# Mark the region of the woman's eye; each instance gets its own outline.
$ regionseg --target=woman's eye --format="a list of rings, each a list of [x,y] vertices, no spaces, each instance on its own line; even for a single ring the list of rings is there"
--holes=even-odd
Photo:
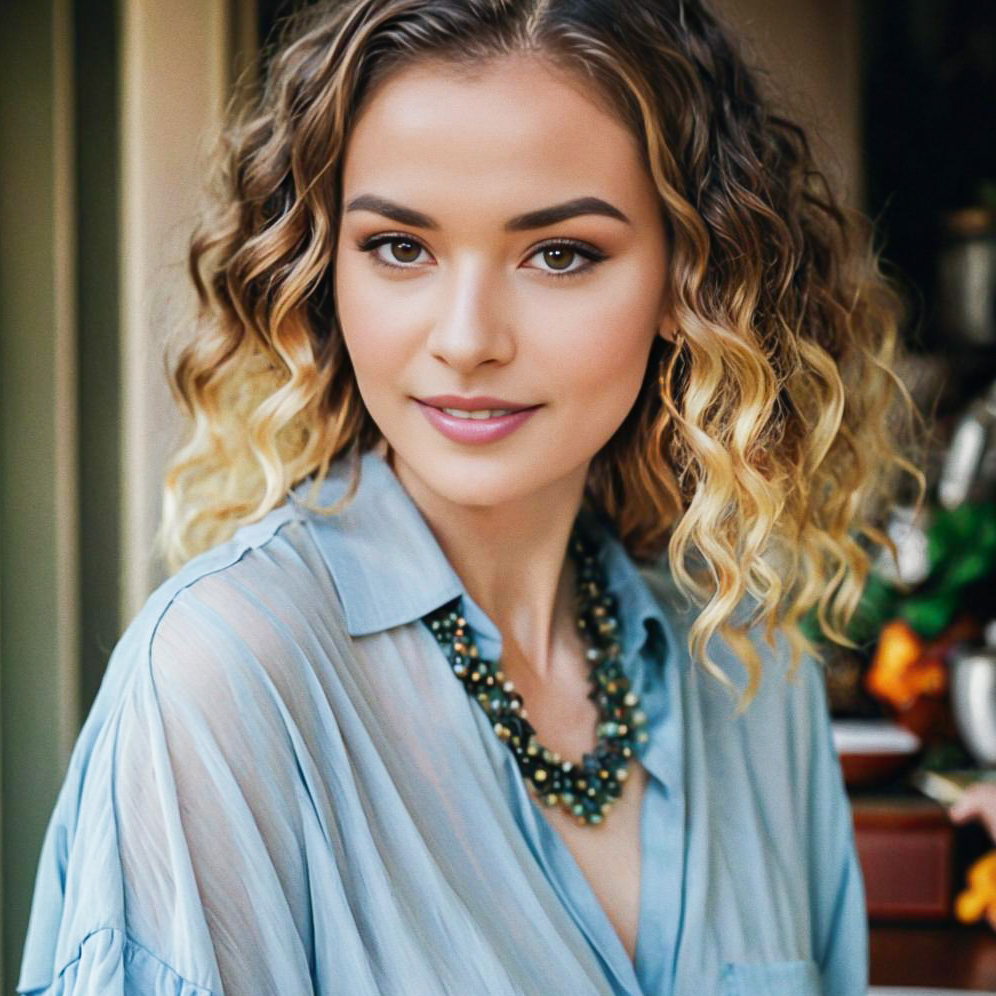
[[[542,247],[534,253],[531,259],[539,257],[544,265],[538,268],[554,276],[574,276],[587,272],[604,259],[605,255],[591,247],[584,247],[571,243],[552,243]]]
[[[397,236],[380,236],[370,238],[361,242],[358,247],[361,251],[371,253],[372,259],[379,264],[398,269],[410,268],[419,262],[419,254],[425,251],[424,246],[410,238]],[[387,251],[381,253],[382,248]]]

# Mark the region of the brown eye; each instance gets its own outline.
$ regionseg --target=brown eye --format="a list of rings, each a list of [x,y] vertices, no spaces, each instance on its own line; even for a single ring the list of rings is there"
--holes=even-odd
[[[398,271],[409,270],[414,272],[422,270],[425,264],[432,261],[431,254],[417,239],[401,235],[382,234],[369,237],[357,242],[357,249],[368,254],[376,265]],[[424,252],[429,259],[419,262],[420,255]],[[384,250],[391,252],[389,257]]]
[[[391,254],[398,262],[405,263],[410,263],[415,262],[422,247],[408,240],[399,239],[390,241]]]
[[[531,267],[552,277],[561,278],[580,277],[592,271],[599,263],[608,258],[605,253],[586,243],[575,244],[571,241],[558,240],[536,248],[531,258],[542,257],[542,266]]]
[[[572,249],[560,246],[551,246],[542,250],[545,262],[553,269],[558,270],[567,269],[576,255],[576,251]]]

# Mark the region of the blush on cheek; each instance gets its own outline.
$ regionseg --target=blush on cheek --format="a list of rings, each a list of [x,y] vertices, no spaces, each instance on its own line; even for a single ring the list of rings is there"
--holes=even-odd
[[[598,391],[617,386],[625,391],[625,384],[635,378],[641,382],[652,339],[644,335],[638,340],[630,329],[616,321],[607,324],[595,333],[576,340],[570,352],[571,364],[575,372],[576,379],[590,385]]]

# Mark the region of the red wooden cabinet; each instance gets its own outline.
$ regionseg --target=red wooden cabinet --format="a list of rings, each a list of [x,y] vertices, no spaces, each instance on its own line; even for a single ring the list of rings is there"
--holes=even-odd
[[[854,795],[851,800],[857,850],[863,873],[870,924],[871,981],[872,985],[953,988],[996,992],[996,933],[985,923],[963,925],[953,918],[953,899],[964,886],[967,865],[993,845],[979,827],[954,827],[942,805],[918,795]]]
[[[852,799],[856,845],[864,876],[869,916],[873,918],[928,919],[945,919],[951,916],[954,890],[954,827],[942,806],[930,799],[914,796],[859,796]]]

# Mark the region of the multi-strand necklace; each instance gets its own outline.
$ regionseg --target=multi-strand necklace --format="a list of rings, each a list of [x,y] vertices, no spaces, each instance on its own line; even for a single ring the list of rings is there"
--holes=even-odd
[[[649,736],[642,728],[647,720],[621,666],[616,600],[607,590],[595,549],[575,524],[568,546],[576,567],[576,590],[575,605],[577,625],[590,646],[585,655],[591,663],[589,699],[599,705],[596,749],[576,764],[541,746],[529,721],[522,699],[497,662],[482,659],[461,610],[462,597],[450,602],[422,618],[446,654],[454,673],[488,716],[498,737],[510,746],[520,770],[538,799],[547,807],[559,804],[581,825],[601,823],[623,791],[630,759],[641,751]]]

